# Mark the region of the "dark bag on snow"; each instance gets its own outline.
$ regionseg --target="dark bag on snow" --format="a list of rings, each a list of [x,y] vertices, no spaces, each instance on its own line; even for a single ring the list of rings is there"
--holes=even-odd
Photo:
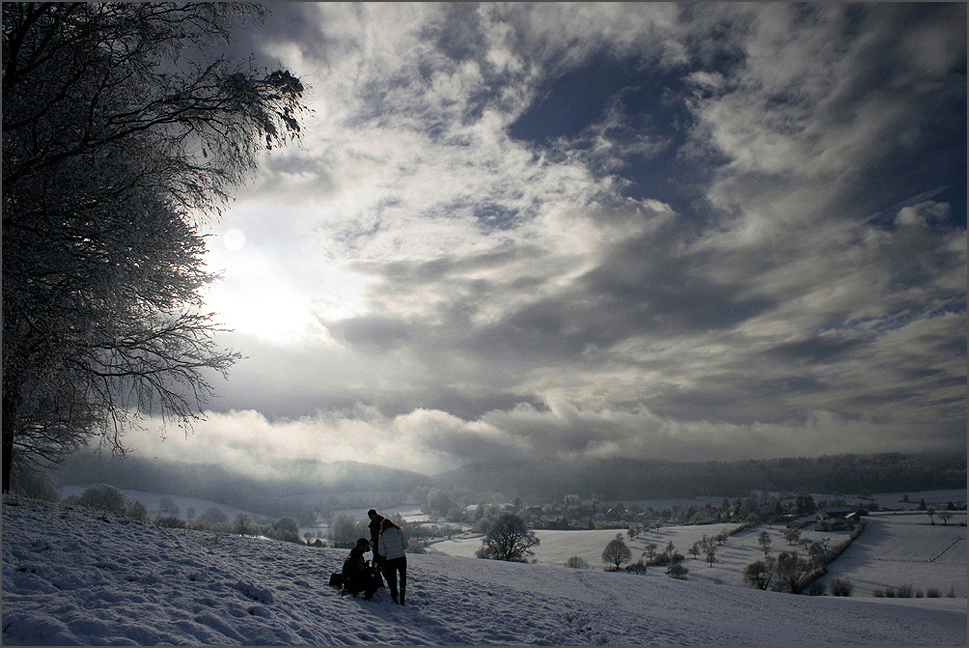
[[[329,585],[334,587],[341,588],[343,587],[343,577],[342,573],[336,572],[331,574],[329,581]]]

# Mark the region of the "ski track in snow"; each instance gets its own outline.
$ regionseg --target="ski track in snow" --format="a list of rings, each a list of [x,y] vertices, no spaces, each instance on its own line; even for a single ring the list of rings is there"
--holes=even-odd
[[[650,645],[847,645],[966,645],[966,599],[938,599],[894,605],[883,601],[790,595],[698,581],[675,581],[654,567],[645,575],[573,569],[547,564],[524,565],[433,554],[408,556],[407,606],[392,605],[386,590],[380,590],[373,601],[344,597],[326,584],[330,573],[338,570],[348,550],[312,547],[232,535],[159,528],[88,510],[7,498],[3,508],[3,639],[5,645]]]

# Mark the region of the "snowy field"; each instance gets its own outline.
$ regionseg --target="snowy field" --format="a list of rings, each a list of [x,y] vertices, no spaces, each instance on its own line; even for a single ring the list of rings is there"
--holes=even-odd
[[[187,530],[157,528],[90,511],[5,497],[3,509],[3,645],[502,645],[966,645],[966,599],[872,599],[796,596],[719,584],[707,579],[671,580],[656,568],[643,575],[570,569],[554,564],[515,564],[435,554],[409,556],[408,606],[394,606],[383,589],[372,602],[341,596],[326,584],[328,575],[339,568],[346,551]],[[961,545],[961,574],[965,576],[965,545]],[[887,537],[890,525],[872,537]],[[545,550],[556,544],[549,535]]]
[[[924,593],[933,587],[945,596],[951,591],[964,602],[967,594],[967,527],[959,525],[966,520],[966,512],[960,511],[944,526],[937,517],[933,526],[925,512],[875,513],[867,517],[867,529],[829,568],[829,573],[820,581],[828,586],[836,578],[847,578],[855,585],[853,596],[871,597],[875,590],[910,585]],[[772,538],[771,553],[776,556],[781,551],[797,551],[799,555],[807,555],[803,547],[789,545],[781,533],[783,526],[763,525],[731,535],[726,544],[718,547],[713,565],[706,562],[702,553],[695,559],[688,549],[705,535],[714,536],[722,529],[729,531],[737,528],[736,523],[693,526],[668,526],[631,540],[623,532],[623,539],[632,552],[632,561],[638,560],[648,544],[657,544],[657,551],[662,551],[670,541],[684,557],[689,579],[744,587],[742,576],[744,566],[764,556],[758,541],[759,532],[766,530]],[[534,532],[542,542],[532,550],[538,563],[563,565],[570,556],[581,556],[592,568],[603,569],[601,554],[607,543],[617,535],[617,530],[564,531],[538,530]],[[430,544],[427,550],[453,556],[472,557],[481,544],[481,535],[468,534]],[[829,539],[829,546],[833,547],[847,538],[848,532],[818,532],[809,526],[801,531],[801,538],[817,541]]]
[[[966,521],[966,512],[958,512],[944,526],[937,516],[933,526],[924,512],[883,513],[870,516],[866,531],[831,565],[829,573],[821,581],[828,583],[835,578],[847,578],[855,585],[853,596],[872,596],[875,591],[907,585],[924,592],[933,587],[945,596],[951,591],[964,600],[967,595],[967,526],[959,526]]]

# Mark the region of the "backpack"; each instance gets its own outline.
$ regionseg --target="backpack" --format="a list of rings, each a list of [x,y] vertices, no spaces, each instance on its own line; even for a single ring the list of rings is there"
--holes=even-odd
[[[341,588],[343,587],[343,574],[339,572],[335,572],[330,575],[329,581],[329,585],[334,587]]]

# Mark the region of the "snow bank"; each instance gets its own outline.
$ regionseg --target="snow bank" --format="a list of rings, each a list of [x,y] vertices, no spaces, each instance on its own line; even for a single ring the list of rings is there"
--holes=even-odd
[[[159,528],[85,510],[6,497],[3,508],[3,645],[142,645],[165,644],[220,645],[498,645],[676,644],[687,645],[799,644],[820,645],[962,645],[966,644],[966,599],[932,599],[914,603],[787,595],[693,580],[673,581],[656,568],[642,576],[593,570],[574,570],[555,565],[523,565],[431,554],[409,556],[408,606],[394,606],[382,589],[373,601],[342,597],[326,584],[329,574],[339,568],[346,551],[187,530]]]

